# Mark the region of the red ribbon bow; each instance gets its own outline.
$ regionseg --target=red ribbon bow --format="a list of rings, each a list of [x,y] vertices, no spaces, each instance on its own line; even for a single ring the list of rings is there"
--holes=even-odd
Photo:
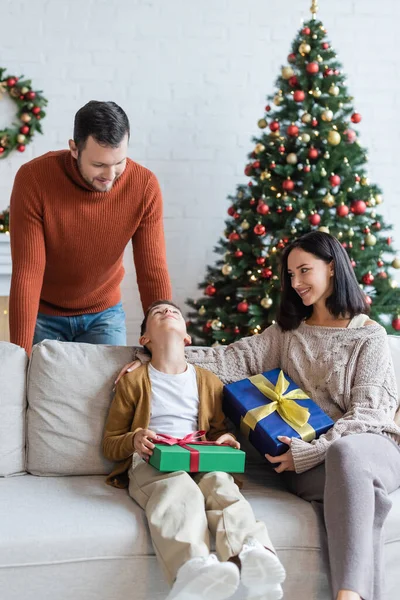
[[[197,431],[189,434],[182,438],[176,438],[167,434],[158,433],[154,443],[164,444],[170,446],[177,445],[184,448],[190,452],[190,464],[189,468],[190,472],[198,472],[199,470],[200,454],[198,450],[192,448],[187,444],[206,445],[217,445],[215,442],[199,440],[206,434],[206,431]]]

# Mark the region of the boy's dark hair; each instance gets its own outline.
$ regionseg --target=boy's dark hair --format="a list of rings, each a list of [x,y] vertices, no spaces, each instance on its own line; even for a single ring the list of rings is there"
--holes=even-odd
[[[89,136],[92,136],[99,144],[115,148],[119,146],[126,134],[130,135],[130,126],[128,118],[123,109],[114,102],[90,101],[85,105],[75,114],[73,138],[79,152],[83,150]]]
[[[293,289],[288,272],[288,258],[291,251],[296,248],[300,248],[329,264],[332,260],[334,265],[333,284],[333,291],[326,301],[326,306],[331,314],[337,317],[348,315],[351,319],[358,314],[369,314],[370,310],[365,295],[360,288],[356,278],[348,255],[338,240],[331,235],[323,232],[316,231],[305,234],[290,244],[283,251],[281,266],[281,298],[277,316],[277,324],[285,331],[296,329],[304,319],[310,317],[312,313],[312,306],[305,306],[297,292]]]
[[[166,305],[172,306],[177,309],[182,313],[180,307],[176,305],[176,304],[169,300],[158,300],[154,302],[147,308],[147,309],[143,320],[141,324],[140,333],[141,336],[143,336],[146,330],[147,321],[150,311],[156,307],[157,306],[165,304]]]

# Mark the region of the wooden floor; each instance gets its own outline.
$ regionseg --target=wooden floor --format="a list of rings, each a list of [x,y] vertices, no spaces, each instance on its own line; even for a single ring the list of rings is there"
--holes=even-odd
[[[0,341],[9,341],[9,328],[8,307],[8,297],[0,296]]]

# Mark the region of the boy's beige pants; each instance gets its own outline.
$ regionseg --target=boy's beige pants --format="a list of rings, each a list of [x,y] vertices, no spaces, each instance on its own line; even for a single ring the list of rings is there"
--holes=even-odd
[[[129,495],[145,510],[155,551],[171,585],[175,578],[178,570],[187,560],[196,557],[207,557],[210,552],[210,534],[215,536],[217,557],[223,561],[238,555],[247,536],[253,536],[265,547],[273,549],[265,524],[256,520],[250,505],[241,494],[231,475],[223,472],[214,472],[191,475],[182,471],[167,473],[162,473],[142,460],[134,461],[129,472]]]

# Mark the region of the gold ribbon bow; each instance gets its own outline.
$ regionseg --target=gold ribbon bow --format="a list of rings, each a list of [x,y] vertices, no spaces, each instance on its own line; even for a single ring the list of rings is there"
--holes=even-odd
[[[285,422],[300,435],[301,439],[308,441],[315,439],[316,433],[313,427],[308,422],[310,415],[308,409],[301,406],[293,400],[300,399],[307,399],[309,398],[301,389],[297,388],[287,393],[286,392],[290,384],[284,375],[283,371],[280,371],[275,387],[264,375],[260,374],[247,379],[265,396],[272,402],[249,410],[241,420],[240,426],[242,433],[248,437],[251,430],[254,430],[258,422],[276,411]]]

